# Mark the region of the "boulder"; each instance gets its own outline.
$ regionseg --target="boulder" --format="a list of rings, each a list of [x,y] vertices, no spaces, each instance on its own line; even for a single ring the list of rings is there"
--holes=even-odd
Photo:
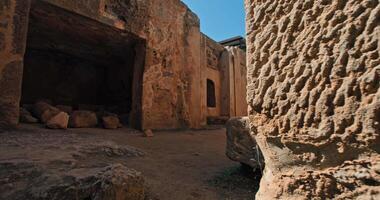
[[[74,128],[88,128],[97,126],[98,122],[97,116],[95,112],[89,111],[80,110],[78,111],[74,111],[71,115],[69,121],[69,127]]]
[[[120,164],[115,164],[117,165],[112,165],[103,169],[95,176],[88,179],[88,180],[92,180],[88,186],[92,186],[92,190],[87,191],[94,191],[91,195],[93,198],[90,199],[116,200],[145,200],[145,192],[144,179],[141,173],[134,170],[126,167]],[[99,184],[93,184],[95,183],[101,183]],[[94,182],[93,180],[98,180]],[[87,186],[83,188],[88,188]]]
[[[104,128],[107,129],[115,129],[119,128],[120,122],[119,118],[115,116],[103,116],[102,119],[102,123]]]
[[[70,115],[73,111],[73,107],[72,106],[62,105],[56,105],[57,108],[62,111],[65,112]]]
[[[249,127],[249,117],[235,117],[237,118],[232,118],[228,121],[226,125],[227,129],[226,133],[227,135],[227,140],[226,153],[227,157],[234,161],[236,161],[249,166],[255,169],[263,169],[264,165],[264,161],[263,156],[259,148],[253,135],[251,135]]]
[[[143,137],[154,137],[154,135],[151,129],[147,129],[143,131]]]
[[[39,101],[35,103],[33,111],[34,116],[38,118],[41,122],[45,123],[60,112],[61,111],[57,108],[53,106],[52,106],[44,101]]]
[[[38,119],[32,116],[30,112],[24,108],[22,107],[20,107],[20,122],[23,123],[37,123],[38,121]]]
[[[48,121],[46,124],[46,127],[53,129],[67,129],[69,120],[69,116],[68,114],[64,112],[60,112],[49,120]]]

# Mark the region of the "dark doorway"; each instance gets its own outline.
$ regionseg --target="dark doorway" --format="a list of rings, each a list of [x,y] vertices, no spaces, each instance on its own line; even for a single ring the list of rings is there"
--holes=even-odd
[[[207,107],[215,108],[216,106],[216,100],[215,89],[215,85],[213,81],[209,79],[207,79]]]
[[[22,104],[30,104],[39,99],[50,99],[56,104],[78,107],[82,105],[92,105],[102,107],[107,111],[127,117],[124,123],[129,122],[133,128],[141,128],[141,112],[142,78],[145,54],[145,41],[134,35],[65,10],[43,2],[35,1],[31,8],[27,41],[27,47],[25,57],[22,94]]]

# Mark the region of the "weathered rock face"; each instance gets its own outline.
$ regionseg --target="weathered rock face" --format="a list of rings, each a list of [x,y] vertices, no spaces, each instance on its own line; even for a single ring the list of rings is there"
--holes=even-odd
[[[44,187],[36,188],[31,193],[32,199],[88,199],[111,200],[144,200],[145,196],[144,179],[141,173],[126,167],[120,164],[116,164],[104,168],[93,174],[82,172],[84,174],[70,174],[63,178],[62,183],[58,185],[52,185],[49,187]]]
[[[257,199],[271,199],[276,198],[287,199],[364,198],[371,196],[376,199],[380,197],[380,174],[379,169],[380,133],[380,4],[378,0],[316,1],[292,0],[288,1],[273,0],[246,0],[248,39],[248,96],[250,121],[252,132],[257,134],[256,139],[265,157],[266,167]]]
[[[230,159],[250,166],[255,170],[262,170],[264,166],[264,162],[262,154],[253,136],[250,131],[249,124],[249,117],[235,117],[237,118],[232,118],[228,121],[226,125],[227,129],[226,134],[227,132],[227,141],[226,154]]]
[[[142,151],[134,147],[122,144],[116,143],[114,141],[92,135],[83,134],[70,130],[62,132],[46,129],[42,129],[35,126],[23,125],[22,129],[27,131],[6,131],[1,134],[0,151],[1,156],[0,167],[0,199],[13,200],[77,200],[81,199],[116,200],[135,200],[144,199],[147,190],[142,173],[134,170],[128,166],[130,159],[141,157],[147,154]]]
[[[0,79],[0,128],[7,128],[12,127],[18,124],[19,116],[19,107],[21,92],[21,86],[23,63],[23,57],[25,50],[29,8],[30,8],[30,0],[17,1],[11,0],[1,0],[0,5]]]

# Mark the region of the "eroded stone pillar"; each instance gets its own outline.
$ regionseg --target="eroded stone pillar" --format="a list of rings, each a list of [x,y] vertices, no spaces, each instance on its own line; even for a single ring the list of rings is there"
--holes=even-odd
[[[380,4],[378,0],[328,0],[316,1],[294,0],[285,1],[279,0],[245,0],[247,13],[248,53],[248,100],[251,131],[256,135],[256,139],[265,157],[266,166],[257,199],[372,199],[380,198],[380,54]]]
[[[18,124],[19,108],[19,104],[21,93],[21,86],[23,67],[23,58],[25,51],[27,29],[28,27],[28,17],[30,6],[30,0],[1,0],[0,3],[0,128],[7,128],[12,127]]]

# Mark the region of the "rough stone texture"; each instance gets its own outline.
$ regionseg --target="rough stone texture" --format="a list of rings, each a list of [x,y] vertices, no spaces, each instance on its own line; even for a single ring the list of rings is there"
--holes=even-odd
[[[104,116],[100,119],[102,119],[102,123],[104,128],[109,129],[117,129],[119,127],[120,123],[120,121],[118,117],[116,116]]]
[[[226,125],[227,129],[226,132],[227,136],[227,140],[226,155],[232,160],[248,165],[254,169],[262,170],[264,167],[264,162],[262,154],[253,136],[250,131],[249,124],[249,117],[235,117],[237,118],[232,118],[228,121]]]
[[[46,124],[47,127],[53,129],[67,129],[69,121],[69,115],[67,113],[63,112],[59,112],[59,113],[47,121]]]
[[[79,133],[89,133],[87,134],[79,134],[70,130],[62,131],[43,129],[30,125],[23,125],[18,131],[7,131],[1,134],[0,145],[1,158],[0,165],[0,199],[15,200],[72,200],[81,199],[116,200],[125,200],[144,199],[145,193],[144,181],[142,174],[128,167],[129,159],[143,156],[146,154],[140,150],[128,145],[116,143],[104,137],[93,136],[93,132],[79,131]]]
[[[247,116],[247,107],[248,107],[246,98],[247,90],[246,88],[247,84],[247,78],[246,57],[246,52],[245,52],[237,47],[227,47],[226,51],[229,56],[229,64],[227,65],[229,69],[228,78],[225,79],[230,83],[227,91],[230,92],[228,100],[229,106],[226,107],[229,108],[229,116],[237,116],[241,117],[243,116]],[[223,90],[221,91],[226,91],[222,85]]]
[[[60,184],[47,186],[46,185],[38,186],[32,190],[29,198],[34,199],[59,200],[60,199],[87,199],[110,200],[145,200],[145,195],[144,180],[141,173],[126,167],[120,164],[115,164],[96,171],[90,172],[90,173],[79,170],[63,177]],[[54,177],[50,177],[50,179],[54,179]]]
[[[225,118],[229,119],[230,117],[239,116],[247,116],[246,89],[246,67],[245,63],[246,57],[244,51],[236,47],[225,47],[203,34],[201,36],[200,69],[201,73],[200,78],[201,82],[200,87],[195,93],[200,92],[200,101],[201,107],[200,112],[200,120],[203,126],[207,123],[210,126],[210,119],[214,119],[224,121]],[[215,107],[208,107],[207,100],[209,97],[207,93],[207,80],[212,81],[215,87]]]
[[[379,198],[380,194],[379,160],[380,144],[380,21],[380,4],[378,0],[327,0],[315,1],[293,0],[286,1],[278,0],[246,0],[248,40],[248,99],[251,128],[265,158],[266,166],[260,189],[257,195],[257,199],[343,199],[347,198],[356,199]]]
[[[88,128],[97,126],[98,122],[97,114],[91,111],[86,111],[80,110],[78,111],[74,111],[70,116],[69,123],[69,127],[74,128]]]
[[[19,107],[21,84],[21,80],[23,65],[23,57],[25,49],[29,8],[30,6],[30,0],[6,0],[0,2],[0,78],[0,128],[6,128],[13,127],[18,124],[19,116]]]

